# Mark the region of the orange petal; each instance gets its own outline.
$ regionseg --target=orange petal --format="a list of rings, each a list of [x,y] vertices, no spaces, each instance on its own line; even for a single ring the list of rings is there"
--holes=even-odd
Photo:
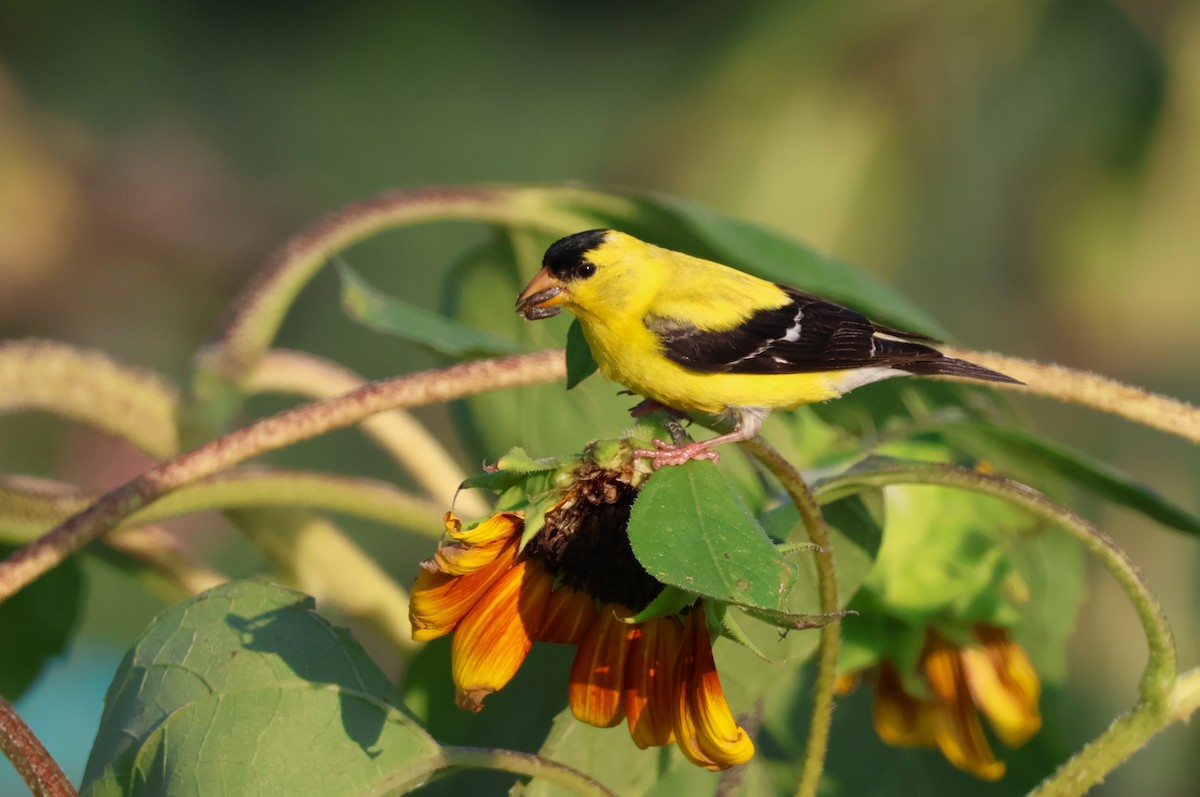
[[[849,695],[857,688],[861,681],[861,670],[856,672],[846,673],[837,676],[835,680],[834,689],[834,693],[839,696]]]
[[[885,661],[880,668],[873,706],[873,717],[876,733],[885,744],[900,747],[916,747],[933,746],[935,742],[932,723],[933,711],[929,701],[922,701],[904,692],[897,669],[889,661]]]
[[[743,728],[737,724],[726,702],[713,659],[711,643],[702,605],[696,605],[686,619],[676,678],[681,690],[678,696],[674,731],[680,751],[693,763],[711,770],[719,770],[748,761],[754,753],[754,744]]]
[[[926,652],[924,662],[927,677],[937,697],[933,702],[933,733],[938,746],[947,760],[959,768],[982,779],[997,780],[1006,772],[1004,764],[996,760],[985,738],[963,674],[959,651],[943,639],[935,636]]]
[[[1042,726],[1038,705],[1040,685],[1037,675],[1023,649],[1009,638],[1003,630],[989,626],[976,628],[976,636],[985,645],[984,649],[971,648],[960,651],[965,677],[974,703],[987,717],[996,734],[1007,747],[1017,747],[1028,741]]]
[[[623,697],[625,665],[631,638],[637,626],[624,623],[617,615],[618,607],[613,603],[603,606],[580,643],[570,671],[568,698],[570,706],[575,717],[581,721],[599,727],[613,727],[625,717]]]
[[[478,712],[485,698],[508,683],[522,664],[532,644],[533,631],[540,625],[549,597],[552,580],[539,563],[522,560],[505,572],[474,606],[457,628],[452,643],[452,674],[456,687],[456,701],[461,708]]]
[[[667,744],[674,740],[674,722],[681,685],[678,681],[677,664],[683,637],[683,625],[675,617],[658,617],[641,624],[639,632],[632,637],[626,663],[625,702],[631,737],[640,748]]]
[[[417,641],[427,641],[449,633],[476,604],[493,583],[512,566],[518,548],[513,541],[489,565],[463,576],[451,575],[442,572],[423,569],[416,580],[410,603],[410,616],[413,627],[413,639]]]
[[[585,634],[597,616],[594,600],[586,594],[565,586],[560,586],[551,593],[542,624],[534,638],[538,641],[567,644],[581,644]]]

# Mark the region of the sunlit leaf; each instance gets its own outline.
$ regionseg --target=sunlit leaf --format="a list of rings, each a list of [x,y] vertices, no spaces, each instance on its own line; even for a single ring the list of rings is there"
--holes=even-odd
[[[131,795],[241,793],[315,795],[357,795],[425,777],[440,748],[401,707],[391,701],[392,685],[347,633],[332,627],[314,611],[312,598],[262,581],[236,581],[211,590],[161,613],[128,654],[112,680],[81,792],[90,795]]]
[[[352,318],[377,331],[391,334],[440,354],[452,357],[477,357],[518,353],[527,350],[515,341],[458,323],[437,313],[380,292],[371,286],[346,264],[339,262],[337,266],[342,282],[342,306]]]

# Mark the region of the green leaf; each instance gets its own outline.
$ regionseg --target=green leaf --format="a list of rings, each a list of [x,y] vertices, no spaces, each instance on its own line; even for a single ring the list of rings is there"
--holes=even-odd
[[[573,320],[567,332],[566,346],[567,380],[566,386],[569,391],[597,370],[598,366],[592,355],[578,320]]]
[[[440,354],[457,358],[504,355],[522,352],[528,350],[515,341],[458,323],[439,314],[382,293],[373,288],[345,263],[338,262],[337,266],[342,282],[341,304],[350,317],[376,331],[391,334]]]
[[[788,599],[799,569],[795,563],[784,558],[738,496],[711,463],[696,461],[658,471],[646,482],[632,508],[628,529],[631,546],[639,562],[659,581],[715,600],[772,612],[789,611]]]
[[[130,795],[242,793],[304,795],[357,795],[386,787],[393,790],[426,778],[440,760],[440,749],[403,708],[391,702],[392,685],[354,641],[315,613],[311,597],[264,582],[234,581],[170,608],[158,617],[125,658],[114,677],[84,777],[83,795]]]
[[[64,652],[77,623],[84,593],[83,576],[77,558],[70,558],[0,604],[0,638],[3,651],[3,664],[0,668],[0,695],[12,702],[18,699],[36,679],[48,661]],[[17,548],[0,544],[0,560],[8,556]]]
[[[939,427],[949,441],[984,458],[1003,459],[1019,464],[1023,462],[1044,467],[1074,485],[1117,504],[1141,513],[1166,526],[1193,535],[1200,535],[1200,518],[1166,499],[1151,488],[1104,464],[1093,460],[1084,453],[1059,444],[1048,442],[1020,429],[981,422],[961,422]]]

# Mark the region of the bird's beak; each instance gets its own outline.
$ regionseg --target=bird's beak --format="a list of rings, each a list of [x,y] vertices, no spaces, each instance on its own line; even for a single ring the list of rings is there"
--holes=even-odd
[[[517,298],[516,310],[524,315],[526,319],[532,320],[550,317],[558,314],[562,310],[561,305],[566,301],[565,286],[561,281],[552,275],[544,266],[533,278]]]

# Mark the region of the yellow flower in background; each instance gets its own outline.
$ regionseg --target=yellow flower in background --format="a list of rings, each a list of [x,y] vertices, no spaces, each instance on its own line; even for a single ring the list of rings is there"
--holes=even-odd
[[[571,495],[546,516],[546,525],[517,553],[525,522],[518,513],[498,513],[465,532],[454,514],[446,514],[447,538],[423,565],[412,594],[410,611],[416,640],[430,640],[453,632],[451,665],[458,706],[478,713],[488,695],[504,687],[514,677],[535,641],[577,645],[569,679],[568,702],[576,719],[598,727],[612,727],[626,720],[633,740],[640,748],[676,743],[689,761],[715,771],[750,760],[755,745],[728,708],[715,666],[704,604],[699,600],[676,616],[663,616],[636,623],[627,621],[663,589],[634,559],[620,517],[621,490],[598,490],[599,500]]]
[[[981,779],[998,780],[1005,774],[1005,764],[995,758],[984,734],[978,713],[982,713],[999,739],[1011,749],[1025,744],[1042,727],[1038,704],[1041,684],[1026,654],[1003,629],[980,623],[973,628],[974,643],[961,648],[931,628],[926,634],[926,645],[920,659],[919,674],[929,693],[917,696],[906,691],[897,666],[888,659],[878,665],[875,680],[874,725],[881,740],[892,746],[937,748],[955,766]],[[853,688],[852,678],[845,676],[838,682],[842,692]]]

